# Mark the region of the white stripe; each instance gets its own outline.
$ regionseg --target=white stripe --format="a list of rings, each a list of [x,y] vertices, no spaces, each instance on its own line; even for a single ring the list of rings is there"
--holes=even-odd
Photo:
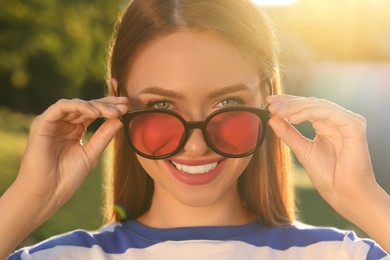
[[[258,247],[239,241],[214,241],[204,240],[182,241],[169,241],[157,244],[144,249],[131,248],[122,254],[108,254],[102,251],[100,247],[96,246],[89,248],[70,246],[61,246],[35,253],[31,258],[25,258],[22,254],[22,259],[98,259],[111,259],[115,260],[120,259],[181,259],[200,259],[204,260],[227,259],[320,259],[366,259],[369,246],[365,243],[361,241],[351,241],[347,236],[344,241],[326,242],[320,242],[304,247],[292,247],[286,250],[276,250],[269,247]]]

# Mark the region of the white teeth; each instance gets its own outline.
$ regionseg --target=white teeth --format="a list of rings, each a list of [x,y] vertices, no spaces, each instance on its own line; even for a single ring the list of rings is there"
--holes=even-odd
[[[175,162],[171,161],[173,164],[178,170],[186,172],[192,174],[200,174],[209,172],[209,171],[214,169],[217,165],[218,164],[217,162],[203,165],[192,166],[180,164]]]

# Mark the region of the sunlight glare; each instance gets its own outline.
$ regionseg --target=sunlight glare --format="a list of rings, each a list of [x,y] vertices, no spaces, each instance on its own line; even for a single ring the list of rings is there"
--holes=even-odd
[[[253,0],[253,1],[256,5],[263,6],[288,6],[293,4],[297,2],[297,0]]]

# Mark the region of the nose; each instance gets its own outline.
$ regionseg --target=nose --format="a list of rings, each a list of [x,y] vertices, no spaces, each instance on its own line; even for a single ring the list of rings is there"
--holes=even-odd
[[[194,156],[200,156],[206,154],[209,150],[209,148],[205,141],[201,130],[199,129],[193,129],[191,132],[189,137],[184,147],[184,151]]]

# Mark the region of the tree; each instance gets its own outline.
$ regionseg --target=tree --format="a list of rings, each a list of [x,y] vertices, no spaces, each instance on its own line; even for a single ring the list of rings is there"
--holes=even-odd
[[[109,40],[120,5],[114,1],[96,0],[92,1],[84,0],[27,0],[0,0],[0,58],[0,105],[5,105],[19,110],[38,113],[60,98],[80,97],[85,98],[99,97],[103,94],[105,85],[104,79],[107,50]]]

